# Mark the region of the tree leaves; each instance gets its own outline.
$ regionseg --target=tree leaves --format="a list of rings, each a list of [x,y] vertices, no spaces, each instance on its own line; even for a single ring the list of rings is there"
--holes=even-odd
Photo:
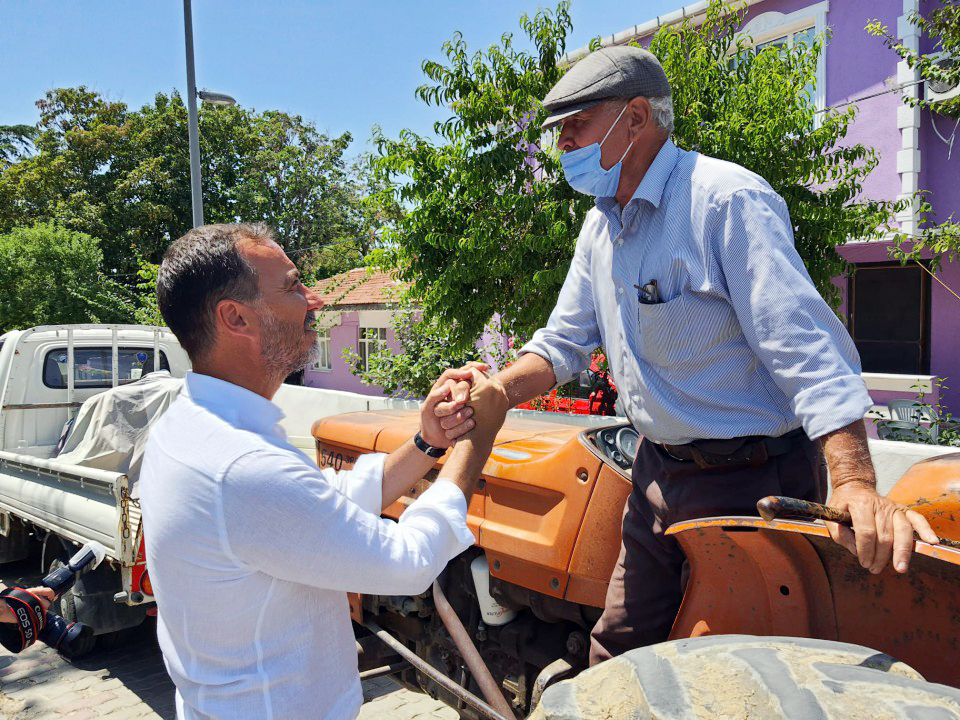
[[[0,232],[36,222],[50,221],[100,239],[105,266],[124,278],[134,278],[141,260],[157,264],[169,243],[192,226],[186,109],[178,93],[156,95],[153,102],[135,111],[83,87],[52,90],[38,104],[42,116],[32,135],[36,153],[19,155],[0,174]],[[344,158],[352,136],[328,137],[300,117],[276,111],[257,112],[240,107],[202,107],[199,118],[205,218],[207,222],[264,221],[274,227],[282,244],[301,264],[306,278],[322,277],[360,265],[371,235],[361,193],[365,179]]]
[[[568,2],[521,19],[520,26],[534,46],[531,52],[517,51],[509,33],[489,49],[471,54],[461,33],[442,47],[447,62],[425,61],[422,68],[429,81],[415,93],[422,101],[450,109],[451,116],[434,127],[441,140],[436,143],[405,130],[396,141],[375,131],[377,173],[386,183],[395,183],[393,199],[406,212],[384,236],[385,246],[370,258],[381,267],[396,269],[399,279],[410,283],[410,300],[421,307],[425,321],[445,330],[445,345],[460,352],[469,352],[493,315],[499,315],[506,334],[527,338],[547,320],[565,276],[579,228],[592,200],[571,190],[563,179],[556,149],[543,147],[541,100],[566,70],[559,65],[571,27]],[[650,44],[671,80],[677,114],[675,140],[679,146],[736,162],[762,175],[787,201],[794,223],[797,246],[818,289],[833,304],[840,298],[830,279],[846,267],[834,248],[852,237],[867,239],[885,231],[895,205],[860,198],[862,182],[878,162],[875,151],[862,145],[848,146],[842,142],[855,115],[854,108],[817,114],[808,90],[815,85],[817,60],[825,39],[791,48],[769,47],[755,54],[750,39],[737,34],[744,16],[713,0],[701,25],[686,22],[660,29]],[[410,367],[394,365],[398,372],[413,372]]]
[[[29,227],[23,227],[0,236],[0,286],[5,290],[0,296],[0,332],[42,324],[96,322],[123,322],[133,315],[133,298],[122,286],[101,272],[102,254],[97,240],[87,235],[48,223],[42,223]]]

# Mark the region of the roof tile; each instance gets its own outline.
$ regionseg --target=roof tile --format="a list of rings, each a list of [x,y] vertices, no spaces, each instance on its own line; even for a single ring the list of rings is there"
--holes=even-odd
[[[319,281],[312,290],[322,298],[328,307],[355,305],[377,305],[395,303],[400,293],[407,285],[392,278],[388,273],[377,271],[372,273],[366,268],[357,268]]]

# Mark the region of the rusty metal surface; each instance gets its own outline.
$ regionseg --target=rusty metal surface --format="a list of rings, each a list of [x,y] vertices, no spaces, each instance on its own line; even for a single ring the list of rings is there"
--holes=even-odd
[[[722,633],[777,634],[851,642],[883,651],[913,666],[930,681],[960,685],[960,550],[917,542],[909,573],[901,575],[889,568],[873,576],[847,550],[833,542],[822,524],[780,521],[768,523],[758,518],[714,518],[675,525],[668,531],[678,539],[690,561],[692,576],[671,638]]]

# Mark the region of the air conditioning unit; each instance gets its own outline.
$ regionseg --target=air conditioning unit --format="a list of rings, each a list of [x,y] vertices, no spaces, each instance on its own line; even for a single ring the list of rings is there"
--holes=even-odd
[[[935,80],[929,80],[925,82],[925,99],[929,102],[939,102],[960,96],[960,78],[955,78],[952,83]],[[957,63],[957,59],[946,53],[938,53],[934,57],[938,66],[946,68],[955,67]]]

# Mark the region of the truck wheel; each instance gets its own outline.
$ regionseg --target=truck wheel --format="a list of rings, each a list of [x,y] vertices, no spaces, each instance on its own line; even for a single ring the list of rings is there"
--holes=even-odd
[[[69,623],[77,622],[77,615],[75,603],[76,599],[72,587],[62,593],[50,606],[49,611],[60,616]],[[71,658],[75,658],[87,654],[93,650],[96,644],[96,638],[93,634],[83,640],[74,642]],[[56,557],[49,563],[48,574],[66,565],[62,558]]]
[[[656,720],[671,718],[789,718],[793,720],[859,720],[960,717],[960,690],[927,682],[914,670],[886,654],[855,645],[814,639],[720,635],[672,641],[628,652],[547,689],[529,720],[586,720],[596,718]]]

